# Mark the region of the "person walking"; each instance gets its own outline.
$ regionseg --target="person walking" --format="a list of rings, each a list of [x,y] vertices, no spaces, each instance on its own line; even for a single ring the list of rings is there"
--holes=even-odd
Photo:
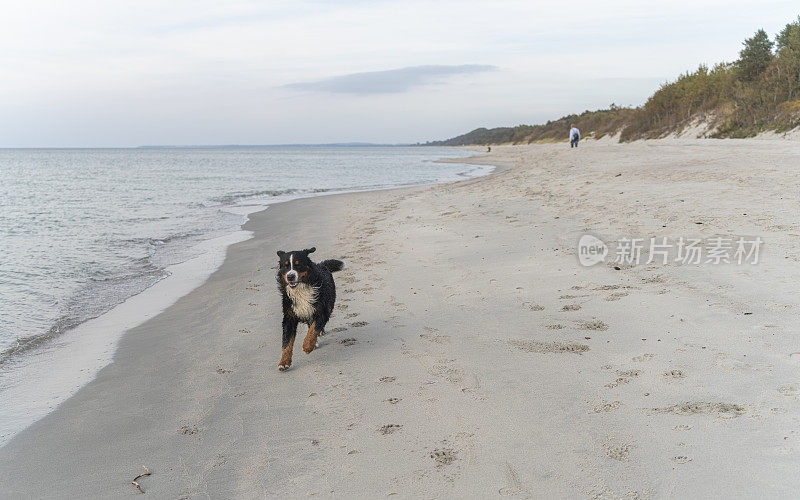
[[[577,148],[580,138],[580,132],[578,128],[572,123],[569,134],[570,140],[570,144],[571,148],[573,147]]]

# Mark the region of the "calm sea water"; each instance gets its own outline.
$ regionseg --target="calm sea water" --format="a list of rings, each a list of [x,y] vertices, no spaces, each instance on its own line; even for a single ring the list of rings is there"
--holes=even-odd
[[[239,229],[245,218],[228,210],[237,204],[270,201],[334,191],[368,189],[443,181],[484,174],[487,168],[460,164],[432,163],[437,158],[466,156],[464,151],[442,148],[386,147],[294,147],[193,149],[0,149],[0,371],[13,370],[13,363],[77,325],[104,312],[166,276],[165,267],[192,257],[190,248],[199,241]]]

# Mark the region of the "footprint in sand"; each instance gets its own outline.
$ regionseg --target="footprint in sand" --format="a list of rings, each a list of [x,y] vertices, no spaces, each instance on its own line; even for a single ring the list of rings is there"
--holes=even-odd
[[[617,410],[621,405],[621,401],[614,401],[612,402],[605,402],[595,406],[588,412],[591,414],[605,413]]]
[[[581,309],[581,306],[578,304],[567,304],[562,307],[561,310],[562,311],[566,312],[571,311],[577,311]]]
[[[674,456],[676,457],[672,457],[672,462],[673,461],[678,464],[685,464],[691,461],[692,461],[692,459],[686,456]]]
[[[609,388],[613,388],[622,385],[630,383],[632,379],[637,377],[641,374],[641,370],[632,369],[623,371],[618,370],[617,373],[618,378],[614,381],[605,385],[605,387]]]
[[[605,384],[605,386],[603,387],[610,388],[615,388],[621,385],[628,384],[630,381],[630,379],[622,377],[619,377],[621,378],[617,378],[615,381]]]
[[[593,290],[598,291],[606,291],[631,288],[633,287],[622,285],[616,284],[613,284],[609,285],[602,285],[593,289]]]
[[[353,338],[346,338],[341,340],[340,339],[340,344],[344,345],[345,346],[351,346],[357,343],[357,339]]]
[[[590,350],[588,345],[572,342],[542,342],[526,340],[510,340],[509,344],[516,348],[525,352],[544,353],[574,353],[581,354]]]
[[[459,384],[463,379],[465,374],[461,368],[454,366],[450,360],[440,360],[439,362],[431,366],[428,371],[431,375],[443,378],[449,382]]]
[[[456,454],[453,449],[446,448],[444,449],[436,449],[429,455],[433,459],[437,467],[449,465],[456,460]]]
[[[608,325],[603,322],[599,320],[593,320],[591,321],[585,322],[581,324],[581,328],[583,329],[597,331],[604,331],[608,329]]]
[[[179,434],[186,435],[191,435],[195,434],[199,432],[199,430],[196,426],[192,425],[183,425],[178,431]]]
[[[424,334],[420,334],[420,337],[431,342],[441,344],[449,344],[451,341],[449,335],[442,335],[434,333],[426,333]]]
[[[391,434],[401,429],[403,425],[395,424],[387,424],[378,429],[379,434],[386,435]]]
[[[668,379],[682,379],[686,377],[685,373],[683,371],[674,369],[672,370],[668,370],[664,372],[663,376]]]
[[[347,327],[343,327],[339,326],[341,327],[336,327],[330,330],[330,331],[335,333],[347,331]]]
[[[216,370],[216,373],[221,374],[227,374],[232,373],[232,370],[226,369],[224,369],[220,367],[219,366]]]
[[[345,315],[345,318],[353,318],[358,316],[359,314],[354,312],[353,313],[349,313]]]
[[[381,377],[378,381],[380,383],[388,383],[395,382],[396,378],[397,377],[391,376],[383,376],[385,377]]]
[[[357,322],[353,322],[348,325],[351,327],[360,327],[367,326],[368,324],[368,322],[364,321],[359,321]]]
[[[737,404],[698,402],[686,402],[665,407],[652,409],[658,413],[666,413],[684,416],[702,414],[714,414],[721,418],[734,418],[744,414],[749,410],[747,406]]]
[[[604,445],[605,453],[606,458],[623,462],[628,462],[630,458],[630,454],[634,446],[630,444],[613,444],[609,443],[609,444]]]
[[[462,393],[474,393],[481,389],[482,385],[480,378],[474,373],[470,375],[470,384],[461,387],[460,389]],[[482,397],[476,396],[476,399],[483,399]]]
[[[541,311],[545,309],[543,306],[529,302],[523,302],[523,307],[525,307],[531,310],[532,311]]]
[[[518,495],[523,492],[522,485],[516,470],[509,462],[505,462],[505,466],[504,475],[508,486],[502,488],[497,492],[503,496],[511,496]]]
[[[551,325],[546,325],[545,328],[552,330],[560,330],[565,328],[565,326],[561,324],[549,324]]]
[[[393,397],[385,400],[383,401],[391,404],[395,404],[399,403],[402,399],[400,398]]]

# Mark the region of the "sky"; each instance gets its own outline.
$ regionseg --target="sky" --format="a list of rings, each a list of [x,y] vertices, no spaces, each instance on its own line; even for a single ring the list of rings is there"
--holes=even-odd
[[[699,65],[736,60],[742,41],[761,27],[772,36],[800,14],[797,1],[682,0],[634,2],[627,0],[506,1],[440,0],[265,1],[31,0],[4,2],[0,23],[0,147],[121,147],[147,145],[269,144],[346,142],[411,143],[448,138],[476,128],[540,123],[574,112],[617,105],[639,105],[662,84]]]

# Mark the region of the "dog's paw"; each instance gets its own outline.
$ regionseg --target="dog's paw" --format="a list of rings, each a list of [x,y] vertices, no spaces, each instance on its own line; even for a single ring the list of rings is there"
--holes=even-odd
[[[282,372],[288,370],[290,366],[290,364],[279,364],[278,366],[278,370]]]
[[[303,346],[303,350],[306,354],[310,354],[316,347],[316,342],[314,345],[308,344],[304,344]]]

